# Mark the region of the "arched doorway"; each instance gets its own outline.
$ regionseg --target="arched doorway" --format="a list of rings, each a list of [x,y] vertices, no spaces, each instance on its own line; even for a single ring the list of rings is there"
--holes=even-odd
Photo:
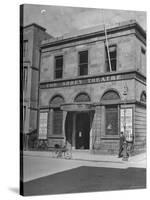
[[[75,145],[76,149],[89,149],[89,145],[90,141],[89,142],[90,136],[90,112],[89,110],[85,111],[84,112],[81,108],[81,111],[76,112],[75,119]],[[75,97],[74,102],[81,103],[86,103],[91,101],[89,95],[86,93],[80,93]]]
[[[94,105],[91,102],[91,100],[88,94],[84,93],[80,93],[74,98],[74,102],[72,103],[62,105],[61,108],[62,110],[67,111],[67,113],[65,123],[65,130],[66,140],[70,143],[72,144],[73,149],[89,149],[90,147],[90,132],[91,122],[93,118],[93,113],[95,109]]]
[[[89,112],[79,112],[77,113],[76,114],[76,122],[75,127],[76,125],[75,139],[75,143],[76,149],[89,149],[89,144],[90,146],[89,142],[90,136],[90,117]]]

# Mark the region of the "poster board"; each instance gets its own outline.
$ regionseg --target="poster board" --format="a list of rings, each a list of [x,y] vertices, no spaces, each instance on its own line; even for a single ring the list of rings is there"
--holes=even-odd
[[[39,128],[39,139],[47,139],[47,123],[48,113],[46,112],[42,112],[40,113]]]
[[[127,141],[130,142],[134,141],[133,140],[133,112],[132,108],[122,108],[120,114],[120,126],[121,132],[123,132],[125,136]]]

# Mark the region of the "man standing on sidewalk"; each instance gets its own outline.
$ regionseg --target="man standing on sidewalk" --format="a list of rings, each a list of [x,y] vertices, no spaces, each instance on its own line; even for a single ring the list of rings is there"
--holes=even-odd
[[[122,153],[124,148],[122,147],[124,147],[124,143],[126,140],[125,136],[124,135],[122,131],[120,134],[120,138],[119,151],[118,157],[121,158],[119,157],[123,157]]]

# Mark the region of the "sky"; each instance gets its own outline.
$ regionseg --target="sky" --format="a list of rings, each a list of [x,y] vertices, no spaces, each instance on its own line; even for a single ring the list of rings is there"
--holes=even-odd
[[[36,23],[40,25],[45,28],[49,34],[55,37],[58,37],[70,32],[74,32],[74,31],[78,30],[95,26],[101,25],[105,22],[106,26],[108,24],[112,24],[133,19],[137,20],[137,21],[146,31],[146,12],[142,11],[136,11],[114,10],[104,9],[88,8],[84,8],[56,6],[42,5],[25,4],[24,9],[24,26],[25,26],[31,23]]]

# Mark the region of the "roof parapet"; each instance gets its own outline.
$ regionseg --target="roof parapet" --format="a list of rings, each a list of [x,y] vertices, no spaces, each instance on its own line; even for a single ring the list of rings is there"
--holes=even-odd
[[[81,29],[77,31],[67,33],[59,37],[50,38],[50,39],[42,41],[41,47],[49,44],[50,43],[60,42],[64,40],[71,39],[79,37],[83,35],[87,35],[85,36],[92,34],[102,32],[104,31],[104,25],[98,25],[100,26],[96,26],[84,29]],[[110,24],[105,24],[105,26],[109,32],[110,31],[116,29],[128,27],[130,27],[134,25],[134,26],[138,26],[137,27],[144,36],[146,39],[146,31],[140,26],[136,20],[132,19],[132,20],[125,21],[113,24],[114,23]]]

